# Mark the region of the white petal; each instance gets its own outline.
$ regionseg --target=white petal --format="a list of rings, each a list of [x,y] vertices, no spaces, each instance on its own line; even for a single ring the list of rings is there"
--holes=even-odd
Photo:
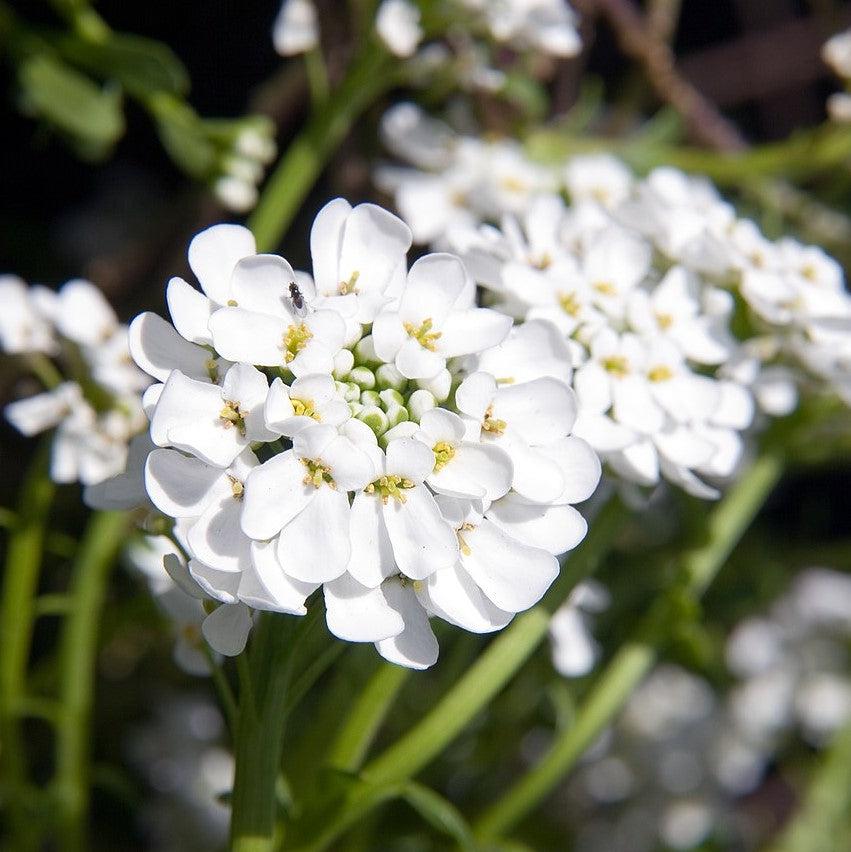
[[[310,243],[313,272],[317,293],[327,295],[337,294],[341,280],[339,272],[339,261],[345,224],[353,208],[344,198],[337,198],[327,203],[315,217],[311,230]]]
[[[463,442],[455,448],[453,457],[440,471],[434,472],[428,478],[428,483],[435,491],[457,497],[484,498],[488,500],[495,500],[507,493],[512,484],[514,471],[511,459],[505,451],[492,444],[478,444],[470,442]]]
[[[555,501],[566,488],[565,478],[558,465],[553,464],[552,460],[539,449],[531,447],[507,433],[501,438],[497,439],[499,446],[509,454],[513,467],[512,487],[525,498],[534,502],[547,503]]]
[[[217,570],[195,559],[191,559],[188,564],[188,569],[192,578],[207,596],[223,603],[232,604],[237,602],[236,592],[240,582],[240,575],[236,573]]]
[[[261,254],[241,259],[234,268],[231,280],[231,298],[243,309],[283,319],[289,324],[295,319],[289,286],[297,281],[295,274],[289,263],[279,255]]]
[[[573,428],[573,436],[583,439],[598,452],[605,453],[621,450],[636,440],[635,432],[616,422],[606,415],[580,409],[576,422]]]
[[[396,567],[392,546],[384,523],[380,498],[374,494],[367,494],[361,491],[355,494],[351,509],[350,528],[351,553],[347,569],[349,574],[361,584],[370,588],[379,586],[383,580],[395,573]]]
[[[341,639],[358,642],[379,641],[400,634],[404,629],[405,625],[401,615],[389,605],[380,587],[372,589],[363,586],[351,577],[345,574],[340,577],[324,584],[324,591],[327,625],[330,632]]]
[[[225,305],[230,297],[230,282],[232,273],[237,262],[241,259],[255,254],[256,248],[254,237],[250,230],[239,225],[221,224],[206,229],[194,237],[190,244],[188,252],[189,263],[205,294],[217,304]]]
[[[570,351],[560,331],[550,322],[543,320],[529,320],[511,329],[509,336],[498,346],[481,354],[479,361],[479,368],[494,375],[499,380],[509,380],[514,383],[526,382],[546,375],[569,383],[571,376],[571,360]]]
[[[491,404],[497,391],[497,382],[491,374],[484,372],[477,372],[466,377],[456,390],[455,401],[459,410],[480,423],[484,418],[487,409]]]
[[[227,307],[215,311],[208,322],[215,349],[224,357],[231,361],[248,363],[259,366],[285,366],[284,353],[284,338],[288,324],[284,319],[242,309],[238,307]]]
[[[252,539],[263,540],[271,538],[306,506],[312,497],[315,490],[312,485],[305,485],[304,480],[306,469],[296,454],[291,450],[275,456],[251,472],[244,484],[241,525],[244,532]]]
[[[441,372],[446,366],[445,356],[436,351],[432,351],[421,346],[419,342],[412,337],[408,337],[403,343],[395,357],[395,367],[408,379],[429,379]]]
[[[437,661],[439,650],[438,644],[430,627],[426,613],[409,584],[403,586],[399,581],[389,580],[382,586],[384,594],[390,606],[400,613],[404,622],[404,630],[396,636],[377,642],[376,647],[382,657],[389,661],[402,666],[417,669],[426,669]]]
[[[205,619],[202,625],[202,631],[205,638],[212,649],[226,656],[238,656],[244,649],[253,623],[249,609],[241,604],[228,605],[223,603]]]
[[[526,546],[516,541],[491,522],[485,520],[474,529],[463,533],[464,540],[470,550],[469,554],[462,554],[462,563],[465,569],[493,603],[507,612],[520,612],[534,605],[543,595],[558,575],[559,569],[558,563],[553,555],[543,550]]]
[[[657,483],[659,478],[659,459],[658,454],[652,442],[648,439],[638,441],[621,451],[611,454],[608,458],[608,462],[615,471],[628,480],[644,486],[651,486]]]
[[[393,362],[403,345],[410,339],[398,314],[390,311],[378,314],[375,319],[372,328],[373,343],[376,353],[381,360],[389,363]]]
[[[529,445],[549,444],[569,434],[576,419],[577,405],[575,394],[567,385],[555,379],[545,377],[517,385],[506,386],[499,389],[493,403],[493,416],[504,421]]]
[[[382,505],[382,511],[396,561],[402,573],[413,579],[423,579],[435,571],[451,566],[455,563],[458,553],[458,543],[454,532],[442,517],[433,497],[424,486],[418,485],[403,492],[406,500],[403,504],[392,498]]]
[[[439,442],[446,442],[454,444],[462,440],[465,433],[465,425],[459,416],[445,409],[435,408],[424,413],[420,419],[420,428],[423,434],[422,439],[425,443],[432,445]]]
[[[170,315],[174,326],[182,337],[193,343],[211,345],[212,341],[208,326],[209,319],[214,309],[214,305],[209,298],[181,278],[173,277],[167,284],[166,297]]]
[[[418,596],[426,608],[439,617],[466,630],[477,633],[486,633],[501,629],[509,623],[514,615],[498,608],[483,594],[481,590],[461,566],[456,566],[436,572],[429,577],[417,591]]]
[[[612,389],[613,397],[613,413],[616,420],[620,423],[639,432],[646,434],[653,434],[664,426],[664,413],[653,399],[647,382],[636,376],[628,376],[615,382]]]
[[[568,436],[555,443],[537,448],[542,453],[552,459],[562,472],[565,486],[563,491],[554,502],[559,503],[579,503],[589,498],[596,489],[601,477],[601,465],[599,457],[585,440],[574,436]]]
[[[248,578],[240,584],[239,595],[243,602],[253,607],[298,615],[306,614],[305,600],[318,588],[317,584],[302,582],[287,575],[277,557],[277,540],[263,542],[255,541],[251,543],[251,570],[243,572],[243,578]]]
[[[63,285],[58,294],[59,306],[56,322],[58,330],[66,337],[84,346],[96,347],[104,342],[116,329],[118,324],[116,316],[102,292],[91,282],[80,279],[74,279]]]
[[[440,329],[441,336],[437,341],[437,349],[448,358],[486,350],[501,343],[506,337],[512,325],[511,317],[490,309],[474,308],[463,311],[455,311],[447,317]]]
[[[417,483],[423,482],[432,471],[434,466],[434,455],[431,449],[420,441],[413,438],[401,438],[390,441],[387,447],[386,454],[386,473],[398,475]]]
[[[400,304],[399,313],[402,320],[412,322],[419,326],[425,319],[431,319],[438,330],[464,290],[466,283],[466,275],[463,265],[457,257],[447,254],[430,254],[416,261],[411,267]]]
[[[279,536],[277,556],[288,574],[296,579],[311,583],[319,583],[329,581],[343,574],[350,557],[349,522],[350,508],[346,494],[324,485],[317,489],[305,508],[282,528]]]
[[[554,555],[559,555],[573,548],[581,542],[587,531],[587,523],[580,513],[570,505],[543,506],[528,503],[516,494],[511,493],[493,503],[487,511],[486,517],[511,537],[528,546],[542,549]]]
[[[171,517],[196,517],[201,515],[209,504],[231,495],[231,484],[225,472],[198,459],[170,449],[155,449],[149,454],[145,466],[145,485],[151,500],[160,511]]]
[[[131,355],[138,366],[147,373],[160,381],[165,382],[172,370],[179,370],[185,375],[200,380],[209,381],[208,363],[212,360],[209,351],[188,341],[179,335],[173,326],[157,315],[150,312],[146,312],[137,316],[130,325],[128,332],[128,343]]]
[[[250,565],[250,541],[242,531],[240,524],[241,503],[231,495],[215,503],[211,503],[200,517],[188,531],[187,540],[194,555],[207,565],[220,571],[238,572],[247,569]]]

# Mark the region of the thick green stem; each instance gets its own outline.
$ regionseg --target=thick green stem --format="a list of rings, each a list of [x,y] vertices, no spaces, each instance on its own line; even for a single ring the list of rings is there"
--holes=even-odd
[[[397,79],[393,72],[392,59],[380,45],[368,43],[350,68],[345,78],[321,109],[314,112],[302,132],[292,141],[266,184],[257,206],[247,222],[255,235],[259,251],[266,251],[275,248],[330,157],[342,142],[354,122],[377,97],[392,86]]]
[[[361,776],[368,784],[367,794],[355,794],[324,823],[320,837],[303,838],[296,824],[294,833],[299,839],[294,848],[314,852],[324,849],[358,819],[378,805],[443,751],[510,680],[534,652],[547,634],[551,614],[561,605],[578,582],[594,572],[613,543],[626,515],[625,508],[614,497],[603,507],[582,544],[572,553],[558,579],[541,603],[515,619],[423,719],[393,745],[363,768]]]
[[[705,543],[684,554],[682,581],[661,595],[640,623],[632,636],[619,650],[604,670],[580,709],[573,723],[557,736],[548,753],[499,800],[485,812],[475,825],[476,837],[483,841],[495,840],[535,809],[554,788],[606,726],[616,717],[639,682],[649,671],[670,634],[672,611],[684,594],[691,598],[698,598],[713,580],[779,480],[783,467],[781,459],[774,455],[762,455],[749,469],[708,516]]]
[[[362,764],[368,750],[399,693],[411,674],[410,670],[390,664],[381,664],[366,684],[363,690],[349,711],[346,723],[339,732],[328,754],[327,761],[329,765],[341,770],[353,772],[358,770]]]
[[[27,763],[21,728],[21,716],[26,690],[26,671],[30,650],[35,610],[35,597],[46,535],[46,526],[55,488],[48,475],[49,443],[43,443],[37,453],[22,489],[19,512],[9,534],[0,607],[0,730],[3,797],[10,828],[11,843],[21,850],[32,849],[37,842],[38,826],[27,812],[26,803]]]
[[[236,766],[232,801],[231,852],[272,852],[277,844],[276,790],[280,769],[288,688],[297,644],[314,619],[311,614],[304,619],[264,612],[252,638],[248,660],[240,659],[240,703],[236,728],[235,751]]]
[[[100,512],[92,515],[76,556],[72,569],[69,607],[60,641],[60,709],[56,724],[57,746],[57,765],[53,788],[58,809],[58,846],[70,852],[81,852],[90,848],[87,838],[87,818],[90,784],[91,739],[90,728],[94,689],[98,635],[109,573],[126,538],[129,520],[127,514],[115,512]]]

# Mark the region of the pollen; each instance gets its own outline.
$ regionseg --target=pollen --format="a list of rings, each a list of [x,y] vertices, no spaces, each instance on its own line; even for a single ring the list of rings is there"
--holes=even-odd
[[[313,334],[306,324],[301,323],[298,325],[290,325],[285,334],[283,340],[284,359],[287,364],[291,363],[296,357],[307,345]]]
[[[377,493],[381,499],[383,504],[387,504],[390,498],[396,499],[399,503],[405,503],[407,498],[403,491],[413,488],[416,483],[399,475],[395,474],[391,474],[382,476],[366,486],[364,491],[370,494]]]
[[[659,365],[652,368],[648,371],[648,379],[652,382],[657,383],[669,380],[673,377],[673,371],[667,365]]]
[[[309,459],[300,459],[306,468],[307,472],[303,480],[304,485],[311,485],[318,490],[324,483],[333,489],[337,488],[333,478],[330,467],[317,460]]]
[[[352,271],[352,273],[348,281],[340,282],[338,286],[338,293],[341,295],[345,295],[358,292],[357,283],[360,274],[358,270]]]
[[[667,313],[656,313],[656,319],[657,323],[660,329],[665,330],[669,329],[673,325],[674,319],[672,315]]]
[[[463,537],[462,533],[471,531],[475,529],[475,525],[471,523],[464,523],[456,532],[460,550],[463,555],[467,556],[471,555],[472,550]]]
[[[230,480],[233,497],[237,500],[241,500],[244,493],[244,486],[241,481],[232,475],[228,475],[228,479]]]
[[[501,419],[494,418],[493,413],[493,405],[490,405],[486,410],[484,418],[482,422],[482,429],[491,434],[497,436],[501,436],[507,427],[507,422]]]
[[[581,305],[575,292],[571,292],[569,293],[560,293],[558,296],[558,301],[559,305],[564,312],[570,316],[576,318],[580,311]]]
[[[411,322],[404,322],[404,328],[407,334],[418,342],[424,349],[434,352],[436,349],[436,342],[441,336],[441,332],[432,332],[433,322],[432,318],[427,318],[418,326]]]
[[[245,436],[246,431],[245,416],[245,412],[242,411],[238,402],[226,400],[224,406],[220,412],[220,418],[224,423],[225,428],[229,428],[231,425],[235,427],[241,436]]]
[[[314,401],[310,399],[298,399],[292,398],[291,402],[296,416],[303,416],[311,418],[317,421],[321,421],[321,417],[315,406]]]
[[[629,374],[630,369],[628,360],[622,356],[610,356],[602,360],[602,367],[608,372],[619,377],[623,377]]]
[[[435,457],[434,473],[436,473],[443,469],[452,459],[455,455],[456,450],[452,445],[445,441],[440,441],[434,445],[433,450]]]

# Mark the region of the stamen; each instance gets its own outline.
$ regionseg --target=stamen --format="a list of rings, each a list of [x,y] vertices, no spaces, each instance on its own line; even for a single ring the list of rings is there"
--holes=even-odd
[[[673,371],[666,365],[659,365],[648,370],[648,379],[652,382],[657,383],[669,380],[673,377]]]
[[[415,482],[396,474],[391,474],[382,476],[366,486],[364,490],[367,493],[377,493],[381,499],[382,503],[386,505],[391,497],[401,503],[405,503],[407,498],[403,491],[415,487]]]
[[[317,421],[321,421],[321,416],[315,408],[314,401],[309,399],[305,400],[293,398],[292,397],[291,402],[296,416],[305,416],[313,419]]]
[[[630,369],[628,360],[622,356],[611,356],[602,360],[602,366],[606,371],[619,377],[623,377],[629,374]]]
[[[656,319],[660,329],[665,330],[669,329],[673,324],[674,320],[672,315],[667,313],[656,313]]]
[[[595,290],[602,295],[611,296],[617,295],[617,289],[613,283],[608,281],[597,281],[592,285]]]
[[[338,291],[340,295],[345,295],[358,292],[357,285],[356,287],[360,272],[356,270],[352,272],[352,273],[348,281],[340,282],[338,286]]]
[[[238,402],[226,400],[224,406],[220,412],[220,417],[224,422],[225,429],[233,425],[239,431],[240,435],[244,437],[246,433],[245,414],[241,409]]]
[[[475,529],[475,525],[469,522],[463,524],[456,532],[460,550],[463,555],[467,556],[471,555],[472,551],[470,547],[464,539],[461,532],[471,531]]]
[[[238,500],[241,500],[244,494],[244,486],[241,481],[228,473],[228,479],[230,480],[233,497]]]
[[[558,300],[559,305],[564,312],[570,316],[576,318],[581,310],[581,304],[575,292],[568,293],[559,293]]]
[[[308,471],[303,480],[304,485],[311,485],[316,489],[320,488],[323,483],[336,490],[336,484],[333,478],[330,467],[317,460],[301,458],[302,464],[306,467]]]
[[[493,417],[493,405],[490,405],[486,410],[482,425],[483,430],[495,436],[501,436],[507,427],[506,421],[499,419]]]
[[[418,328],[413,322],[404,322],[404,329],[410,337],[416,340],[425,349],[433,352],[436,349],[435,342],[443,335],[439,332],[432,332],[433,322],[432,318],[426,318]]]
[[[208,376],[213,383],[218,383],[219,373],[217,362],[213,357],[210,357],[205,364],[205,368]]]
[[[296,357],[301,350],[303,350],[313,336],[313,334],[306,324],[301,323],[298,325],[290,325],[285,334],[283,340],[284,359],[287,364],[291,363]]]
[[[434,473],[436,473],[443,469],[452,459],[456,451],[454,447],[447,442],[441,441],[434,445],[433,450],[435,457]]]

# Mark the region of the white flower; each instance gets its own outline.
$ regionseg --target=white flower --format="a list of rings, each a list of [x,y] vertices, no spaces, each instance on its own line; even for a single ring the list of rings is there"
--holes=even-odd
[[[610,602],[610,597],[605,587],[594,581],[586,581],[579,584],[573,591],[567,600],[556,612],[550,622],[549,632],[552,645],[552,656],[554,668],[565,677],[581,677],[592,671],[600,656],[601,650],[591,632],[591,615],[606,610]]]
[[[344,343],[345,323],[340,314],[332,310],[316,310],[301,316],[294,302],[290,285],[296,283],[296,277],[290,265],[282,258],[271,255],[259,255],[238,261],[231,276],[229,305],[214,311],[208,321],[215,349],[226,359],[261,366],[288,368],[295,376],[332,371],[334,357]]]
[[[564,179],[566,188],[573,203],[590,202],[596,203],[605,208],[613,209],[628,198],[632,190],[634,181],[632,174],[623,162],[608,154],[595,154],[575,157],[569,160],[564,170]]]
[[[581,50],[581,42],[576,29],[576,18],[574,12],[564,0],[499,0],[483,3],[478,0],[462,0],[474,9],[482,8],[492,33],[497,40],[509,42],[523,49],[539,49],[546,53],[556,56],[568,57],[576,55]]]
[[[222,386],[187,378],[178,370],[174,370],[166,381],[151,418],[151,437],[156,446],[180,448],[217,467],[226,467],[253,441],[268,441],[277,437],[265,427],[264,406],[268,391],[268,380],[259,370],[246,364],[236,364],[227,371]]]
[[[840,78],[851,79],[851,30],[846,30],[832,36],[822,47],[821,54],[823,59]]]
[[[275,49],[281,56],[290,56],[306,52],[316,47],[319,42],[319,30],[316,10],[312,0],[283,0],[282,4],[274,23],[272,36]]]
[[[0,280],[0,303],[4,307],[0,314],[0,348],[10,354],[33,352],[42,352],[52,355],[56,350],[56,343],[50,318],[43,314],[33,293],[38,288],[28,288],[23,280],[13,275],[1,275]]]
[[[418,7],[407,0],[382,0],[376,16],[376,31],[389,50],[396,56],[407,58],[413,55],[423,36],[423,31],[419,24],[420,14]]]
[[[423,257],[412,266],[396,309],[387,308],[377,315],[373,327],[374,350],[382,360],[393,363],[402,375],[410,379],[431,379],[445,368],[447,358],[472,353],[497,344],[506,336],[511,325],[511,319],[491,310],[470,307],[470,287],[463,265],[454,255],[436,254]]]
[[[331,376],[322,374],[313,374],[299,377],[288,388],[279,377],[272,382],[265,405],[265,425],[271,432],[291,438],[304,429],[317,423],[335,426],[340,426],[351,417],[351,411],[348,404],[340,395],[336,384]]]

